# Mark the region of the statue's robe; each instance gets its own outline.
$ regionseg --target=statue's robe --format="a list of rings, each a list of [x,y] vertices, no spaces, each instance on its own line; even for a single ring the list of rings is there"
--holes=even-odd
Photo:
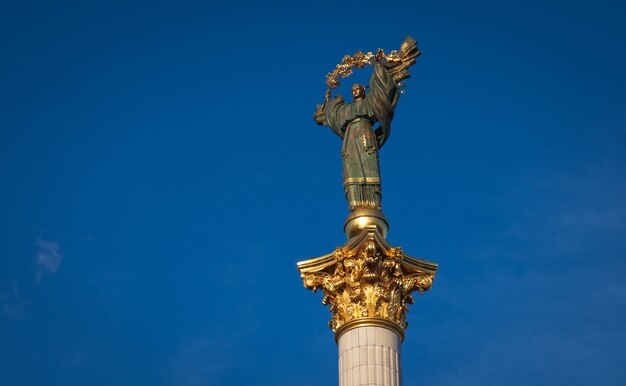
[[[381,210],[381,184],[379,167],[378,152],[389,136],[394,111],[399,95],[399,90],[394,80],[387,70],[381,64],[376,64],[370,80],[369,93],[363,98],[350,103],[345,103],[341,94],[326,102],[323,108],[326,124],[339,136],[344,140],[341,153],[343,162],[343,183],[350,210],[360,207],[372,208]],[[377,122],[381,124],[375,131],[373,126]]]

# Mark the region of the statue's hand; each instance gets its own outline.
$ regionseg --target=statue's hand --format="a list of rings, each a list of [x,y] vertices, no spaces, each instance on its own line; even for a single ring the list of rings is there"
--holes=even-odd
[[[326,123],[326,118],[324,113],[323,108],[324,105],[317,105],[313,117],[315,121],[318,125],[325,125]]]

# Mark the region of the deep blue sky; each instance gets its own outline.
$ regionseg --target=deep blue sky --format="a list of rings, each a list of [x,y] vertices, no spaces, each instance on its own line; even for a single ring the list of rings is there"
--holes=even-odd
[[[346,53],[396,47],[410,34],[423,50],[397,108],[392,136],[381,152],[384,210],[392,225],[388,240],[411,254],[441,264],[434,286],[412,306],[403,353],[405,385],[626,385],[626,82],[626,5],[616,1],[572,1],[284,2],[188,3],[168,1],[40,2],[5,0],[0,8],[0,380],[1,386],[332,385],[337,383],[336,348],[321,297],[303,289],[295,262],[324,254],[346,241],[341,229],[347,211],[341,184],[340,139],[312,120],[313,107],[324,99],[324,76]]]

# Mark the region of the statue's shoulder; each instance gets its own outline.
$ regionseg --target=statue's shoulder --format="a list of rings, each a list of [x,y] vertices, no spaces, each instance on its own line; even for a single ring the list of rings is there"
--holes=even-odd
[[[325,102],[325,111],[329,112],[340,108],[346,104],[342,95],[338,94],[329,100]]]
[[[336,104],[340,103],[344,103],[344,97],[340,94],[338,94],[329,101]]]

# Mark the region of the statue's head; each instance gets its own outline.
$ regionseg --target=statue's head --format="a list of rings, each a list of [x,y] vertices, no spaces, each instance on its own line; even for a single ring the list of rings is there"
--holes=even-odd
[[[354,100],[358,100],[364,98],[366,94],[365,89],[365,87],[361,84],[354,84],[351,89]]]

